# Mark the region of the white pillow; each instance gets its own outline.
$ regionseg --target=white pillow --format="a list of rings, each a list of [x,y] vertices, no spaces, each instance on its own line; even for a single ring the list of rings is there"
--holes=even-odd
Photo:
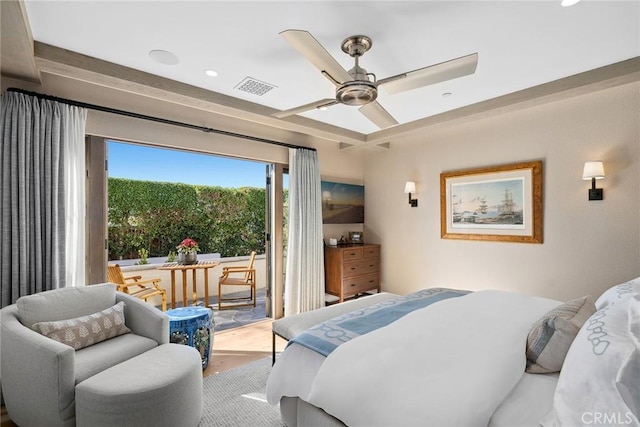
[[[632,302],[629,306],[629,329],[637,347],[640,347],[640,303],[634,303]],[[636,301],[640,302],[640,294],[633,297]]]
[[[639,277],[629,281],[612,287],[607,290],[599,297],[595,303],[596,308],[599,310],[609,305],[635,295],[640,295],[640,277]]]
[[[636,347],[627,359],[619,372],[616,384],[621,395],[626,404],[639,419],[640,411],[640,295],[636,295],[630,300],[628,315],[629,325],[629,329]],[[637,301],[635,304],[633,300]]]
[[[638,344],[630,329],[630,321],[638,312],[639,298],[634,297],[621,299],[617,303],[607,305],[589,318],[581,329],[570,347],[560,374],[554,397],[554,403],[551,411],[542,422],[542,426],[613,425],[640,426],[638,410],[640,406],[635,376],[640,370],[640,354]]]

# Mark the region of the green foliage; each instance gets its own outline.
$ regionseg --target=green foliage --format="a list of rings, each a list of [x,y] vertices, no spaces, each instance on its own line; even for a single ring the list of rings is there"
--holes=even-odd
[[[147,249],[141,248],[142,249],[138,250],[138,254],[140,258],[138,262],[136,263],[139,265],[144,265],[148,264],[148,258],[149,252]]]
[[[264,254],[265,240],[265,189],[253,188],[227,188],[132,180],[117,178],[109,178],[108,207],[109,259],[132,258],[137,257],[137,247],[149,248],[149,256],[163,256],[174,251],[179,243],[187,237],[196,240],[202,253],[219,253],[224,257],[248,255],[253,250]]]

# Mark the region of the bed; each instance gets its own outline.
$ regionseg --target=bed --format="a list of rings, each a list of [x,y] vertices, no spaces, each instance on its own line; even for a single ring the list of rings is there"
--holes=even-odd
[[[315,325],[292,340],[274,365],[267,382],[267,399],[272,404],[279,404],[284,424],[288,426],[387,426],[391,425],[484,426],[540,426],[602,424],[639,425],[640,383],[637,379],[640,367],[640,282],[640,278],[610,288],[595,303],[587,296],[566,303],[549,299],[502,291],[466,291],[436,288],[398,297]],[[590,394],[584,390],[600,390]]]

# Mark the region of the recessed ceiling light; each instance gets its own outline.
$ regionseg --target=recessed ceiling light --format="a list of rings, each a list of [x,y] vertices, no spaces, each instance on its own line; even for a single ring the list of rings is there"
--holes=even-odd
[[[218,75],[218,74],[215,70],[209,69],[205,70],[205,72],[207,76],[213,77],[217,77]]]
[[[442,97],[449,97],[453,94],[450,92],[446,92],[442,94]]]
[[[579,2],[581,0],[562,0],[561,2],[561,6],[566,7],[572,6]]]
[[[317,108],[319,111],[325,111],[329,108],[326,106],[321,106]]]
[[[148,55],[154,60],[160,63],[167,65],[175,65],[179,63],[179,60],[177,56],[171,52],[163,50],[151,50]]]

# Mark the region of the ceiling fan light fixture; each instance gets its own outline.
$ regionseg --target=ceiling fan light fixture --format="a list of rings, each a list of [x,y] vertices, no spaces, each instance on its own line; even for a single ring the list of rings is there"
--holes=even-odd
[[[336,93],[336,100],[341,103],[352,106],[360,106],[365,105],[376,100],[378,93],[376,86],[372,82],[357,80],[344,83],[338,89]]]

